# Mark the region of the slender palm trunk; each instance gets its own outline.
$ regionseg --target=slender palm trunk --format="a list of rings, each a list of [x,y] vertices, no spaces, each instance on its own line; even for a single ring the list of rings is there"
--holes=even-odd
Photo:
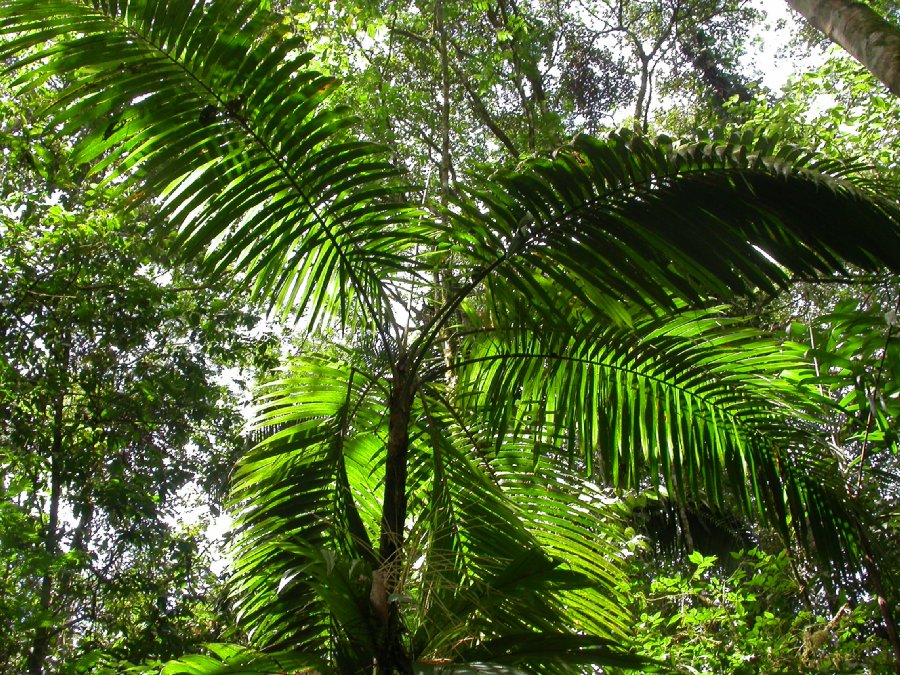
[[[377,672],[381,675],[389,675],[395,673],[412,674],[411,660],[402,646],[401,633],[402,626],[397,604],[389,601],[390,596],[396,590],[402,564],[402,551],[407,505],[406,487],[408,468],[409,426],[414,387],[407,365],[407,356],[401,353],[396,364],[389,406],[389,432],[385,470],[385,482],[379,550],[380,568],[376,573],[376,579],[373,585],[372,601],[377,615],[382,623],[381,640],[377,655]]]
[[[893,94],[900,96],[900,28],[884,19],[864,3],[851,0],[787,0],[788,5],[800,14],[813,26],[842,47],[888,87]]]

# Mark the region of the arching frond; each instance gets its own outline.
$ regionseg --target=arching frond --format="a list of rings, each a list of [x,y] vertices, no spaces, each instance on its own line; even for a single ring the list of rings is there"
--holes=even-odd
[[[240,618],[259,646],[292,646],[349,668],[364,661],[378,635],[377,604],[369,601],[388,577],[394,591],[387,602],[397,603],[406,618],[411,653],[422,663],[514,663],[525,672],[563,673],[584,662],[639,665],[647,663],[622,647],[629,635],[630,620],[619,592],[622,585],[619,515],[593,486],[561,473],[552,486],[533,478],[530,448],[512,446],[490,460],[483,452],[486,429],[464,426],[437,387],[422,388],[415,407],[410,449],[409,521],[402,561],[376,561],[371,542],[378,531],[386,445],[385,385],[380,375],[355,365],[350,350],[343,356],[297,358],[281,378],[267,385],[256,423],[268,436],[238,467],[232,495],[238,518],[234,587]],[[523,637],[541,641],[540,650]],[[520,636],[519,648],[509,636]]]
[[[441,647],[459,640],[468,649],[486,640],[529,630],[567,630],[623,640],[631,622],[617,592],[622,581],[621,558],[614,542],[620,539],[620,522],[597,489],[555,473],[548,462],[542,474],[554,480],[534,478],[530,448],[509,447],[502,457],[489,457],[490,437],[483,425],[466,425],[439,393],[430,389],[422,394],[423,455],[418,461],[419,481],[430,483],[413,505],[420,516],[412,531],[411,541],[420,541],[424,557],[420,584],[427,602],[417,637],[424,649],[439,652]],[[515,589],[501,589],[501,580],[517,584]],[[436,626],[445,627],[437,635],[426,634]],[[510,578],[512,567],[519,571]]]
[[[378,375],[335,357],[309,356],[296,361],[283,377],[268,384],[255,425],[266,437],[237,467],[232,490],[232,508],[237,511],[233,591],[241,621],[251,630],[254,643],[267,647],[291,646],[324,657],[329,654],[341,663],[354,663],[372,653],[354,651],[372,647],[377,633],[368,603],[375,561],[371,540],[377,536],[379,479],[371,472],[380,460],[385,431],[382,413],[384,390]]]
[[[497,450],[512,439],[533,449],[535,455],[552,451],[618,487],[627,489],[660,488],[682,501],[700,497],[718,506],[736,501],[747,515],[758,515],[788,535],[789,524],[825,558],[837,562],[858,560],[856,516],[845,499],[845,486],[835,481],[834,459],[815,422],[814,405],[829,405],[813,391],[803,391],[780,376],[813,374],[801,348],[775,341],[715,311],[685,311],[663,319],[632,319],[632,327],[586,326],[566,335],[562,324],[539,334],[524,328],[473,332],[465,342],[457,369],[459,395],[469,412],[496,432],[493,441]]]
[[[211,655],[190,655],[167,662],[160,671],[160,675],[236,675],[240,673],[244,675],[282,675],[286,673],[304,673],[318,671],[325,667],[321,660],[294,652],[280,652],[264,654],[238,645],[217,643],[205,645]]]
[[[532,160],[519,171],[501,172],[459,198],[452,216],[455,225],[445,247],[459,257],[460,299],[480,288],[486,288],[486,310],[496,313],[494,324],[502,325],[521,308],[516,298],[531,308],[529,315],[548,325],[557,321],[561,303],[577,302],[602,320],[627,321],[628,306],[637,305],[654,314],[676,309],[680,302],[706,302],[709,297],[728,298],[757,289],[773,291],[797,276],[811,279],[823,273],[842,274],[849,262],[863,269],[900,269],[900,206],[868,190],[868,181],[855,177],[854,167],[817,159],[815,155],[765,138],[742,137],[731,143],[674,144],[620,133],[604,140],[581,136],[551,159]],[[447,323],[457,306],[453,302],[432,322],[435,329]],[[563,290],[572,300],[559,297]]]
[[[66,83],[49,111],[61,133],[79,137],[77,161],[93,163],[92,173],[107,184],[122,184],[129,206],[148,198],[162,198],[159,221],[178,235],[175,243],[189,259],[199,259],[216,271],[234,265],[252,284],[259,296],[286,313],[306,313],[313,322],[332,318],[380,328],[392,312],[388,298],[393,279],[413,272],[407,251],[423,238],[417,214],[404,204],[396,170],[383,159],[380,147],[354,139],[347,131],[354,121],[347,110],[325,104],[337,81],[307,69],[310,57],[302,53],[302,41],[286,34],[261,3],[232,0],[127,0],[96,2],[85,0],[10,0],[0,4],[0,31],[10,37],[0,48],[3,60],[14,59],[22,88],[34,87],[54,76]]]

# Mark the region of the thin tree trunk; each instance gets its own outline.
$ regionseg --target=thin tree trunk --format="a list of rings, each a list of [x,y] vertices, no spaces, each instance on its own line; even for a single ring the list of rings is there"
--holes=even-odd
[[[649,59],[642,54],[640,54],[641,67],[640,72],[640,81],[639,88],[635,105],[634,116],[634,126],[643,129],[643,125],[645,100],[649,81]]]
[[[851,0],[787,0],[788,5],[803,16],[810,24],[848,52],[889,88],[893,94],[900,96],[900,28],[887,21],[865,4]]]
[[[509,152],[513,159],[517,159],[521,156],[519,150],[493,117],[489,111],[486,104],[476,90],[471,81],[455,61],[451,61],[448,56],[448,64],[466,92],[474,114],[484,123],[497,139]],[[392,34],[400,35],[411,39],[423,45],[429,45],[433,43],[422,36],[403,29],[391,28]],[[463,60],[466,56],[462,49],[454,39],[443,31],[449,45],[453,46],[457,60]],[[436,146],[431,146],[436,150]]]
[[[686,508],[680,502],[677,506],[677,510],[681,528],[683,540],[687,553],[690,555],[696,551],[690,525],[689,519]]]
[[[376,614],[382,623],[382,633],[377,656],[377,674],[388,675],[395,673],[412,674],[411,662],[402,645],[401,634],[401,618],[396,604],[388,600],[397,587],[402,561],[402,551],[407,505],[406,485],[408,469],[409,425],[412,401],[414,390],[408,369],[406,353],[400,353],[395,369],[389,406],[389,432],[385,470],[385,481],[379,553],[381,567],[374,575],[371,599]]]
[[[42,675],[44,671],[44,664],[48,654],[53,631],[46,621],[52,607],[55,576],[52,567],[53,558],[59,553],[59,513],[62,483],[62,472],[61,468],[63,444],[64,402],[65,391],[61,386],[53,403],[52,435],[50,451],[50,498],[48,506],[48,522],[44,542],[44,548],[48,557],[48,565],[42,580],[39,601],[40,610],[45,621],[35,630],[27,660],[27,672],[31,675]],[[67,368],[69,353],[67,346],[63,346],[57,360],[62,373]]]
[[[870,588],[876,599],[886,632],[894,654],[894,673],[900,673],[900,637],[895,619],[888,601],[879,566],[876,561],[865,533],[858,525],[858,532],[863,552],[863,562]]]
[[[443,0],[435,0],[435,25],[437,34],[441,69],[441,86],[442,96],[441,119],[440,205],[445,214],[449,206],[450,188],[449,183],[451,168],[450,133],[450,63],[448,49],[450,42],[445,23]],[[453,294],[452,288],[453,278],[451,270],[451,254],[447,254],[447,258],[435,270],[435,307],[442,307]],[[445,362],[448,368],[451,368],[456,359],[456,340],[451,331],[445,331],[442,337],[442,344]],[[452,374],[450,387],[453,387]]]
[[[50,558],[42,580],[39,601],[41,614],[46,618],[51,609],[53,596],[54,576],[51,566],[53,558],[57,552],[58,520],[60,496],[58,462],[57,458],[51,458],[51,490],[48,525],[44,546]],[[42,624],[35,631],[27,661],[27,668],[29,675],[41,675],[44,671],[44,663],[48,653],[52,633],[50,625]]]
[[[442,207],[446,207],[448,202],[450,167],[451,163],[450,152],[450,91],[449,62],[447,50],[448,43],[445,26],[442,0],[436,0],[435,7],[435,24],[438,40],[441,74],[441,150],[439,170],[440,188],[440,198]]]
[[[520,156],[520,152],[510,138],[499,126],[490,114],[485,104],[477,92],[458,67],[454,67],[454,71],[461,80],[463,86],[469,98],[473,111],[478,118],[483,122],[510,154],[513,159],[518,159]]]

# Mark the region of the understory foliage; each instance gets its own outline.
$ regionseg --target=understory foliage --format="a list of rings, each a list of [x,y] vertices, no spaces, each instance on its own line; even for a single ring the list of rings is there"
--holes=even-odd
[[[676,663],[689,665],[695,672],[739,674],[821,672],[838,673],[889,672],[892,666],[890,647],[876,629],[881,619],[875,601],[841,605],[832,615],[824,616],[814,611],[792,569],[786,553],[767,554],[757,549],[735,551],[724,561],[695,551],[683,562],[667,570],[648,560],[638,563],[632,571],[636,601],[636,633],[641,636],[647,654],[660,659],[669,657]]]
[[[819,585],[832,593],[865,579],[874,597],[896,597],[882,574],[885,526],[850,482],[845,449],[828,426],[842,415],[860,416],[860,399],[830,396],[816,348],[762,329],[748,302],[777,295],[797,280],[853,282],[857,273],[900,273],[900,215],[896,187],[875,180],[870,168],[819,155],[757,130],[721,134],[722,141],[690,141],[620,132],[601,138],[580,135],[556,151],[452,183],[444,165],[440,199],[431,198],[389,161],[384,147],[356,138],[349,109],[329,102],[337,81],[311,69],[307,40],[260,0],[1,0],[0,58],[13,66],[19,96],[56,84],[46,127],[75,145],[65,161],[84,169],[83,181],[113,202],[115,213],[147,213],[154,242],[194,265],[198,277],[243,288],[273,314],[294,322],[300,346],[262,380],[256,394],[255,446],[242,453],[231,475],[228,505],[235,518],[229,597],[246,645],[211,644],[208,654],[182,657],[161,667],[164,674],[221,672],[558,673],[679,666],[672,658],[725,669],[731,656],[708,646],[700,657],[661,629],[733,621],[732,636],[753,618],[764,640],[767,605],[750,607],[753,581],[765,565],[783,577],[786,559],[825,571]],[[685,598],[732,592],[704,573],[710,561],[695,551],[690,559],[701,571],[656,578],[648,591],[633,593],[631,510],[620,495],[645,491],[666,496],[683,510],[701,504],[759,524],[794,558],[752,553],[728,579],[740,592],[694,615],[649,608],[667,588]],[[870,439],[885,456],[896,451],[889,411],[866,431],[854,470],[877,483],[881,465],[864,456]],[[230,330],[211,309],[197,310],[200,330]],[[31,651],[30,673],[48,669]],[[654,632],[652,641],[634,633],[636,624]]]

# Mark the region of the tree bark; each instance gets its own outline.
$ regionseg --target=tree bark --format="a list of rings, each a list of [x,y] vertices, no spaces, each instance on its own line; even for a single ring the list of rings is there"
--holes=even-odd
[[[647,93],[650,76],[649,69],[649,58],[644,55],[642,51],[639,54],[641,64],[640,73],[640,83],[635,104],[634,117],[634,127],[646,132],[646,129],[642,122],[644,115],[645,100]]]
[[[381,636],[377,657],[377,675],[390,675],[394,673],[412,674],[412,663],[402,646],[401,631],[401,620],[397,604],[390,602],[390,596],[396,590],[402,561],[402,551],[407,505],[406,487],[408,470],[409,426],[414,387],[409,372],[406,353],[401,353],[395,366],[389,408],[389,430],[385,468],[385,481],[379,551],[381,567],[373,576],[371,599],[375,613],[382,625]]]
[[[435,4],[435,27],[437,32],[441,74],[441,94],[442,98],[440,111],[441,121],[441,151],[439,168],[440,190],[441,205],[446,208],[449,194],[449,181],[451,160],[450,155],[450,93],[449,60],[447,50],[447,39],[442,0],[437,0]]]
[[[788,5],[803,16],[811,25],[823,33],[831,40],[842,47],[863,65],[895,95],[900,96],[900,28],[887,21],[865,4],[851,0],[787,0]]]
[[[683,36],[681,42],[681,50],[694,67],[704,84],[708,87],[717,108],[722,109],[730,98],[736,95],[741,102],[749,102],[752,98],[752,94],[738,76],[726,70],[719,60],[715,50],[715,46],[697,25],[690,25]]]
[[[40,610],[45,620],[51,611],[56,574],[52,569],[52,561],[59,552],[59,517],[62,483],[62,473],[61,469],[63,442],[64,404],[65,390],[59,390],[53,404],[53,424],[50,454],[50,498],[48,506],[48,522],[44,542],[44,547],[49,561],[42,580],[40,595]],[[31,675],[43,675],[44,665],[48,654],[53,633],[51,626],[44,623],[35,630],[27,660],[27,672]],[[68,361],[68,350],[65,346],[59,359],[64,369]]]
[[[58,529],[60,494],[59,458],[55,456],[51,458],[51,492],[49,508],[49,520],[44,545],[46,551],[51,560],[58,553]],[[51,626],[42,623],[35,631],[27,661],[27,671],[29,675],[42,675],[44,671],[44,663],[48,655],[52,633]],[[40,601],[40,609],[45,619],[51,610],[53,597],[53,591],[55,576],[49,564],[41,582]]]
[[[887,635],[894,654],[894,672],[900,674],[900,637],[882,578],[881,572],[866,535],[862,528],[857,526],[863,553],[863,562],[871,592],[875,596]]]

